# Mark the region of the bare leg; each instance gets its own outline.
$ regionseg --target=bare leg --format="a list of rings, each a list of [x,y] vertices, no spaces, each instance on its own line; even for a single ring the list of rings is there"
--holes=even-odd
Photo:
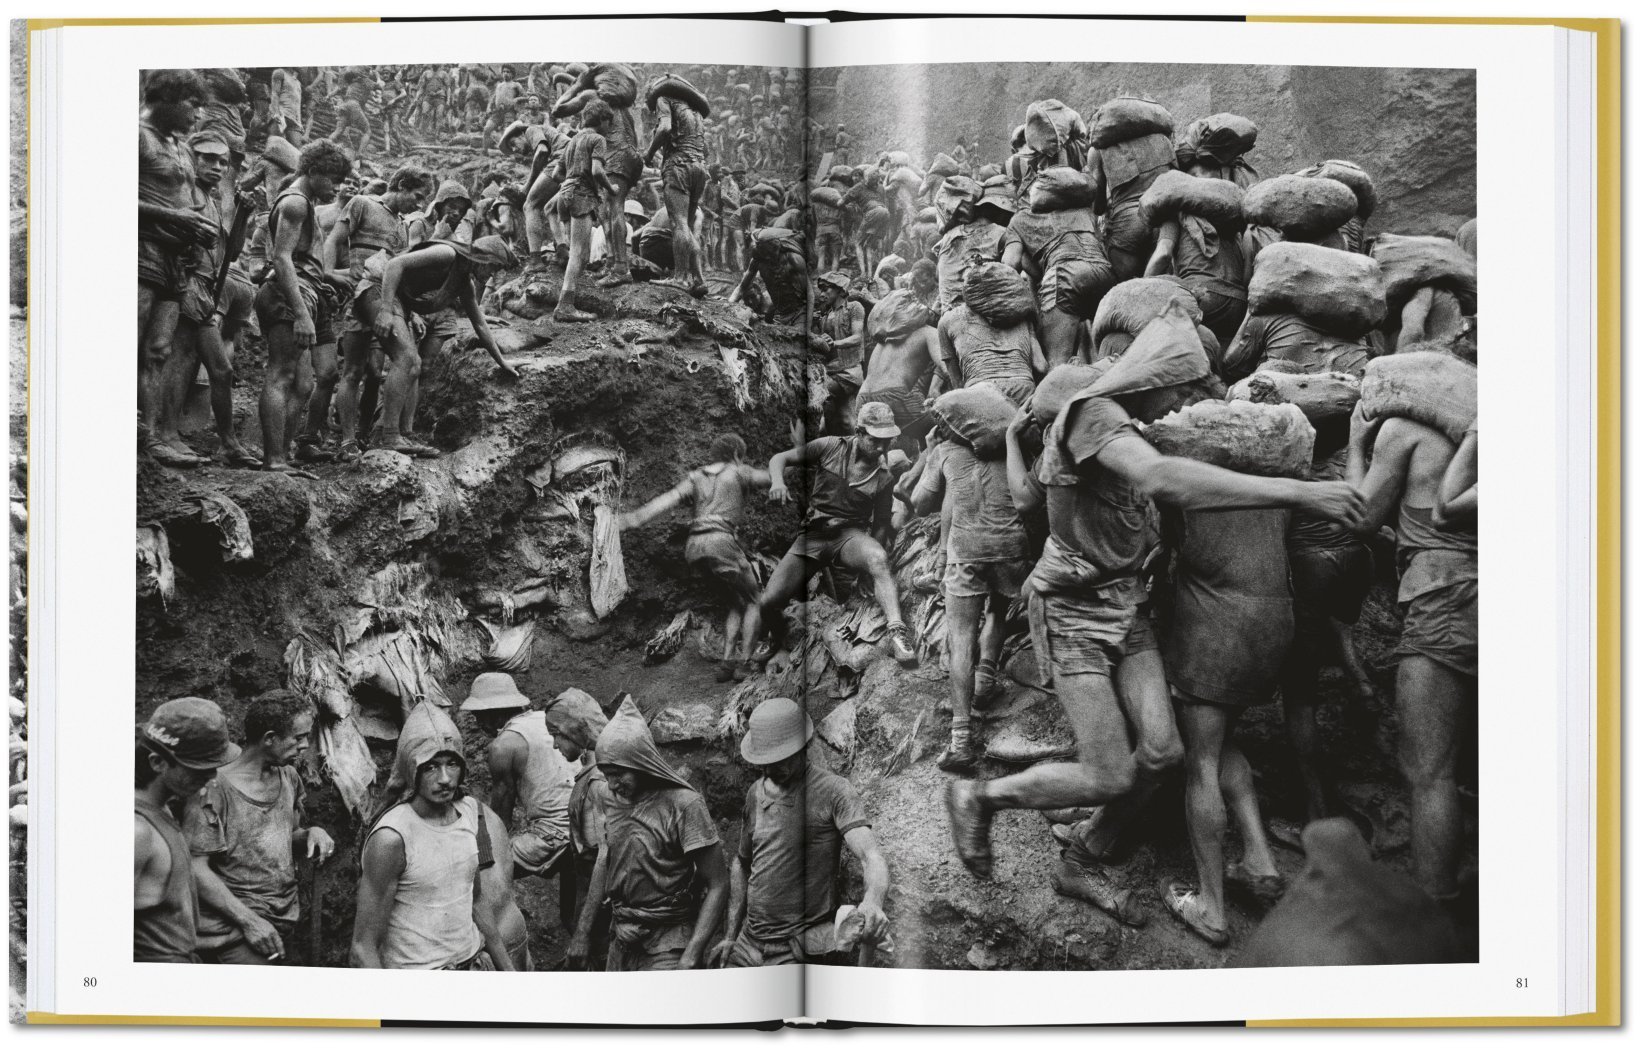
[[[1053,309],[1040,314],[1043,345],[1043,350],[1050,368],[1071,361],[1076,357],[1078,339],[1082,326],[1082,318],[1061,309]]]
[[[886,552],[876,540],[868,537],[845,546],[840,555],[840,562],[850,569],[867,572],[871,576],[875,598],[891,626],[904,623],[896,585]]]
[[[1458,736],[1461,708],[1472,687],[1471,681],[1425,656],[1402,657],[1397,674],[1397,705],[1400,721],[1400,761],[1411,790],[1412,851],[1414,876],[1425,890],[1439,899],[1456,895],[1459,844],[1462,822],[1456,778]]]
[[[263,387],[259,402],[259,412],[263,443],[264,465],[273,470],[287,466],[287,439],[293,404],[299,412],[302,404],[296,398],[298,364],[307,354],[307,349],[295,346],[292,322],[285,321],[266,326],[264,332],[268,358]]]
[[[1076,762],[1047,763],[995,780],[975,783],[982,811],[991,812],[1006,809],[1048,809],[1100,805],[1127,793],[1135,785],[1136,769],[1129,745],[1126,721],[1109,676],[1090,672],[1069,673],[1055,671],[1055,691],[1076,737],[1078,753]]]
[[[1257,876],[1275,876],[1278,872],[1265,832],[1250,764],[1227,729],[1220,757],[1220,785],[1230,816],[1235,822],[1243,843],[1242,866],[1251,874]]]
[[[1116,697],[1132,730],[1136,745],[1133,756],[1135,775],[1132,790],[1106,803],[1096,822],[1082,822],[1078,827],[1078,838],[1066,855],[1079,864],[1088,865],[1106,856],[1139,816],[1170,771],[1180,763],[1184,753],[1159,652],[1153,649],[1138,651],[1122,659],[1116,669]]]
[[[950,746],[939,762],[944,769],[957,769],[971,765],[974,757],[971,730],[971,716],[974,698],[975,651],[985,597],[951,595],[948,590],[946,598],[947,636],[949,666],[949,690],[951,709]]]
[[[202,327],[198,334],[199,356],[205,366],[210,384],[210,399],[216,429],[223,451],[231,457],[246,455],[236,433],[232,399],[235,376],[233,370],[233,356],[234,340],[225,336],[216,325]]]
[[[361,387],[370,371],[370,360],[372,352],[372,335],[365,332],[349,332],[342,337],[343,362],[336,397],[341,440],[344,446],[358,441]]]
[[[550,232],[545,206],[556,191],[556,185],[548,172],[542,172],[530,186],[524,201],[525,231],[528,250],[532,258],[538,257],[544,247],[548,247],[547,240]]]
[[[1306,823],[1328,816],[1330,810],[1325,782],[1319,770],[1322,756],[1316,709],[1316,687],[1317,661],[1307,642],[1295,640],[1282,676],[1282,700],[1288,737],[1295,754],[1298,775],[1304,792],[1306,808]]]
[[[570,256],[561,288],[561,292],[554,316],[560,320],[589,321],[593,316],[575,309],[575,295],[585,269],[590,252],[592,220],[590,216],[575,216],[570,221]]]
[[[160,407],[153,421],[153,440],[181,452],[193,455],[180,436],[179,427],[186,400],[199,366],[198,344],[199,324],[179,316],[172,338],[170,351],[161,365],[158,388],[161,398]]]
[[[777,565],[758,600],[746,612],[743,624],[745,651],[749,659],[753,651],[764,620],[778,618],[786,605],[801,589],[810,576],[819,568],[816,563],[789,552]]]
[[[1179,721],[1186,749],[1185,818],[1197,870],[1197,882],[1203,906],[1202,920],[1207,926],[1221,930],[1225,927],[1224,900],[1224,841],[1227,821],[1224,796],[1220,783],[1220,756],[1234,717],[1230,709],[1183,698],[1179,707]]]
[[[384,448],[392,448],[399,443],[405,428],[404,420],[413,385],[420,373],[420,357],[404,317],[394,317],[394,337],[383,341],[383,349],[390,360],[383,385],[382,444]]]
[[[337,343],[314,345],[312,359],[314,380],[312,392],[307,402],[306,422],[298,439],[298,445],[320,445],[328,428],[331,400],[336,391],[339,375]]]
[[[418,366],[410,387],[409,395],[406,401],[402,421],[402,433],[411,434],[415,432],[415,421],[419,406],[419,398],[421,390],[420,377],[429,362],[435,360],[443,347],[443,338],[435,334],[429,322],[429,327],[422,337],[417,348]]]

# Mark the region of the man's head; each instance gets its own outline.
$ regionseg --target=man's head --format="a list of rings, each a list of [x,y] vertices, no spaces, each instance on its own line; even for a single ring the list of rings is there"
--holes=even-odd
[[[911,290],[920,298],[925,298],[937,292],[938,286],[938,273],[935,264],[929,259],[919,259],[912,267],[909,274]]]
[[[653,789],[654,780],[643,772],[607,762],[599,762],[599,769],[604,774],[608,788],[618,801],[628,804],[637,802]]]
[[[225,716],[215,702],[195,697],[186,697],[162,703],[136,731],[136,788],[147,788],[157,780],[163,781],[165,798],[184,798],[198,791],[214,777],[216,769],[237,757],[240,749],[230,740]]]
[[[746,762],[758,768],[762,775],[778,785],[787,786],[803,773],[806,765],[806,747],[814,732],[813,723],[799,705],[791,699],[778,697],[763,700],[748,717],[747,730],[741,741],[741,753]]]
[[[510,65],[503,65],[501,69],[501,74],[503,79],[510,80],[515,77],[515,69]]]
[[[708,449],[709,462],[720,463],[739,463],[746,455],[746,443],[738,434],[726,433],[715,437]]]
[[[150,72],[143,86],[143,103],[148,110],[151,123],[162,132],[177,135],[186,134],[194,124],[198,109],[207,99],[205,84],[199,73],[190,69],[163,69]]]
[[[459,798],[464,780],[466,765],[464,757],[453,751],[441,750],[417,767],[415,793],[417,798],[428,804],[440,807],[448,806]]]
[[[208,190],[215,189],[231,164],[230,146],[220,132],[213,130],[197,131],[189,137],[188,143],[193,159],[196,183],[202,188]]]
[[[841,272],[833,271],[821,275],[817,280],[821,309],[833,309],[846,297],[849,285],[849,277]]]
[[[484,672],[474,679],[467,699],[461,706],[462,711],[470,713],[484,730],[493,735],[499,732],[509,720],[531,706],[530,699],[519,691],[512,676],[501,672]]]
[[[1165,387],[1119,395],[1115,399],[1137,421],[1144,423],[1153,422],[1171,413],[1205,400],[1222,400],[1225,394],[1225,386],[1217,376],[1210,374],[1199,379]]]
[[[422,210],[434,191],[435,179],[431,171],[412,165],[406,165],[394,171],[387,180],[387,190],[381,202],[396,215],[402,215]]]
[[[337,184],[348,177],[354,168],[352,162],[339,146],[328,140],[320,139],[306,145],[301,152],[296,175],[304,179],[313,197],[325,204],[334,197]]]
[[[276,689],[265,692],[253,699],[247,707],[244,718],[246,747],[260,749],[267,760],[274,765],[286,766],[296,762],[310,747],[316,712],[313,703],[287,689]]]
[[[580,113],[580,119],[584,128],[590,129],[602,134],[608,131],[613,119],[613,111],[607,102],[600,98],[594,98],[586,103]]]
[[[860,406],[856,419],[856,447],[863,460],[869,464],[874,464],[884,456],[900,433],[891,408],[882,402],[868,402]]]

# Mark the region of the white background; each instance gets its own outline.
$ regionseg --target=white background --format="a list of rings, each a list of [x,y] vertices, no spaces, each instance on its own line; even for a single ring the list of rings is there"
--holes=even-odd
[[[165,1040],[167,1046],[217,1040],[227,1034],[222,1031],[156,1031],[34,1030],[26,1032],[27,1039],[49,1038],[78,1046],[80,1041],[116,1038],[125,1041]],[[1512,15],[1547,14],[1546,8],[1498,0],[1483,4],[1446,4],[1438,13],[1416,4],[1371,4],[1372,13]],[[1226,3],[1195,2],[1168,6],[1168,13],[1194,12],[1240,14],[1253,9],[1263,14],[1290,11],[1318,12],[1318,5]],[[39,16],[103,17],[136,13],[113,3],[55,4],[52,9],[6,11],[8,17]],[[1016,10],[1009,5],[959,2],[952,0],[930,6],[905,0],[878,9],[905,12],[922,10],[946,13]],[[536,1039],[569,1040],[592,1039],[621,1046],[656,1037],[621,1033],[591,1034],[560,1032],[536,1037],[501,1033],[485,1034],[483,1039]],[[227,10],[219,5],[177,3],[165,10],[143,9],[142,15],[210,16],[228,14],[275,13],[271,11]],[[597,11],[596,5],[524,5],[493,2],[484,7],[484,13],[564,13]],[[1139,1039],[1164,1046],[1197,1037],[1195,1032],[1139,1032],[1130,1030],[1096,1034],[1118,1039]],[[469,10],[414,0],[395,0],[390,9],[393,14],[439,14],[476,13]],[[1411,1046],[1404,1041],[1494,1039],[1496,1034],[1440,1033],[1395,1033],[1403,1049]],[[1077,12],[1100,10],[1122,11],[1125,5],[1086,3],[1074,5],[1039,3],[1019,10]],[[893,1033],[897,1040],[959,1039],[996,1039],[999,1034],[964,1032],[928,1033]],[[283,15],[335,15],[354,13],[329,5],[297,3],[289,4],[276,13]],[[236,1041],[279,1040],[298,1035],[285,1031],[237,1030],[232,1035]],[[331,1046],[329,1040],[360,1039],[348,1033],[311,1032],[299,1033],[299,1040],[315,1042],[310,1046]],[[759,10],[773,5],[722,0],[703,9],[712,10]],[[432,1032],[417,1034],[397,1034],[394,1039],[424,1041],[466,1039],[453,1033]],[[1091,1034],[1065,1030],[1042,1030],[1029,1034],[1035,1039],[1082,1039]],[[671,1033],[665,1038],[674,1040],[734,1039],[734,1034]],[[632,12],[679,14],[682,5],[633,5]],[[1364,1033],[1340,1033],[1333,1039],[1376,1040],[1388,1034]],[[1588,15],[1621,13],[1611,4],[1576,11]],[[1557,1033],[1511,1034],[1513,1039],[1556,1038]],[[856,1033],[849,1040],[888,1038],[888,1033]],[[389,13],[384,9],[354,8],[355,13],[373,15]],[[822,8],[826,5],[787,3],[785,9]],[[786,1033],[780,1039],[837,1039]],[[1340,61],[1334,56],[1315,56],[1317,64]],[[1362,8],[1339,7],[1337,13],[1358,13]],[[1224,56],[1233,61],[1255,61],[1238,54]],[[1313,1035],[1292,1034],[1284,1039],[1313,1039]],[[873,5],[851,4],[854,9],[863,10]],[[1270,973],[1266,979],[1279,982],[1282,978]],[[1624,384],[1632,392],[1633,379]],[[699,46],[692,40],[691,52]],[[1496,213],[1484,205],[1481,210]]]

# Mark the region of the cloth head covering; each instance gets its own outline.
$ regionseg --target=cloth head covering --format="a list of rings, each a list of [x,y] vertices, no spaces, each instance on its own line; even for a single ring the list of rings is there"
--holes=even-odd
[[[445,709],[424,700],[417,703],[406,717],[400,732],[391,772],[384,794],[385,808],[412,800],[416,790],[416,771],[440,752],[450,752],[460,757],[464,770],[467,765],[462,735]]]
[[[459,200],[466,201],[470,208],[472,201],[471,196],[463,184],[456,180],[448,179],[441,182],[433,200],[433,206],[436,210],[438,205],[450,200]]]
[[[544,706],[547,725],[555,737],[560,736],[586,748],[593,748],[609,721],[598,703],[590,694],[570,686]]]
[[[885,278],[885,271],[891,272],[896,276],[905,271],[907,264],[905,259],[898,255],[892,254],[882,258],[873,273],[874,278]]]
[[[490,235],[476,239],[470,247],[470,258],[480,265],[511,269],[517,267],[518,261],[512,248],[505,239],[498,235]]]
[[[850,282],[848,275],[839,271],[831,271],[821,275],[817,279],[818,283],[832,286],[846,292],[849,288]]]
[[[1179,301],[1172,301],[1161,315],[1147,324],[1124,355],[1097,381],[1088,389],[1090,396],[1114,397],[1165,388],[1198,380],[1210,374],[1210,365],[1194,323]]]
[[[1248,939],[1241,954],[1230,965],[1240,967],[1444,963],[1459,959],[1457,939],[1451,924],[1436,902],[1406,875],[1374,862],[1360,832],[1345,818],[1330,818],[1311,823],[1302,834],[1306,865],[1289,890]]]
[[[612,765],[640,772],[669,785],[693,790],[693,786],[667,764],[660,754],[643,715],[631,697],[627,696],[598,737],[595,749],[600,765]]]
[[[858,408],[856,416],[857,428],[876,438],[889,439],[897,437],[901,432],[895,421],[892,408],[881,402],[868,402]]]

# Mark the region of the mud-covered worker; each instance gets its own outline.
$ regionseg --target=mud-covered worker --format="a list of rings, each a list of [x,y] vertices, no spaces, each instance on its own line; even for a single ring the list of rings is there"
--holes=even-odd
[[[133,959],[137,962],[196,962],[198,901],[188,841],[171,808],[199,792],[240,751],[229,738],[225,716],[214,702],[188,696],[161,704],[135,732]]]
[[[298,149],[305,144],[305,135],[302,106],[304,85],[296,68],[275,68],[270,75],[271,108],[278,118],[278,122],[271,133],[281,137]]]
[[[351,173],[353,164],[335,143],[320,139],[303,148],[295,179],[276,199],[268,215],[272,273],[259,289],[254,306],[267,348],[268,360],[259,406],[265,470],[287,472],[294,470],[288,459],[290,443],[300,425],[312,384],[311,348],[330,348],[319,352],[333,354],[336,337],[333,327],[340,297],[333,282],[339,279],[322,263],[324,246],[317,229],[315,209],[333,198],[337,184]]]
[[[821,437],[775,455],[769,462],[771,502],[784,503],[791,497],[783,479],[787,467],[806,465],[812,469],[812,487],[802,531],[773,572],[752,613],[755,637],[765,621],[772,625],[771,649],[776,652],[784,648],[784,607],[816,572],[834,563],[870,576],[875,597],[888,622],[886,637],[895,658],[904,666],[914,666],[918,658],[909,638],[886,549],[891,540],[893,491],[896,479],[887,462],[888,450],[900,433],[887,406],[876,402],[860,405],[854,434],[848,437]]]
[[[1366,516],[1356,532],[1364,537],[1394,518],[1400,579],[1397,599],[1404,611],[1395,688],[1401,766],[1411,792],[1411,844],[1413,875],[1421,886],[1450,911],[1458,905],[1460,849],[1464,821],[1457,784],[1458,740],[1475,704],[1478,651],[1477,616],[1478,590],[1477,535],[1472,520],[1443,516],[1444,528],[1435,522],[1435,509],[1456,448],[1438,431],[1405,418],[1368,419],[1358,403],[1352,422],[1347,479],[1360,485],[1366,501]]]
[[[601,224],[604,207],[624,207],[624,195],[619,195],[606,169],[608,147],[605,136],[613,121],[613,111],[603,100],[593,97],[578,110],[582,126],[573,139],[565,156],[563,182],[558,194],[559,213],[569,222],[569,256],[554,319],[565,322],[588,322],[596,319],[596,315],[575,309],[575,296],[591,254],[593,226]],[[623,198],[619,206],[614,203],[618,196]]]
[[[1212,223],[1197,215],[1182,213],[1157,228],[1156,245],[1145,271],[1146,276],[1170,274],[1180,278],[1196,297],[1203,310],[1203,324],[1213,332],[1223,346],[1227,346],[1236,335],[1246,314],[1248,277],[1241,238],[1235,234],[1222,234]]]
[[[285,689],[275,689],[253,699],[244,711],[245,743],[237,757],[217,770],[217,777],[187,801],[182,821],[193,856],[193,869],[200,905],[197,954],[206,963],[257,965],[289,962],[292,937],[300,916],[296,867],[298,857],[323,865],[335,850],[334,840],[323,828],[303,825],[303,782],[296,766],[310,746],[315,713],[312,703]]]
[[[177,431],[183,408],[201,362],[209,376],[211,406],[219,442],[219,454],[230,467],[255,467],[261,462],[241,445],[235,430],[232,399],[234,377],[230,346],[251,319],[255,289],[242,267],[230,260],[219,298],[216,291],[217,276],[231,249],[228,240],[235,216],[224,212],[218,186],[230,165],[230,147],[219,131],[199,131],[188,139],[202,211],[219,230],[214,246],[196,250],[186,278],[188,283],[163,373],[163,403],[155,421],[154,439],[179,455],[194,456]],[[236,203],[247,211],[254,206],[247,196]]]
[[[560,874],[559,890],[560,922],[566,933],[577,929],[578,895],[584,899],[599,851],[603,845],[609,791],[605,777],[597,765],[596,742],[608,720],[598,702],[585,692],[572,686],[544,704],[547,725],[560,752],[574,765],[575,775],[569,806],[572,869]],[[593,937],[587,962],[590,970],[602,970],[608,954],[608,908],[601,908],[603,915],[592,926]]]
[[[937,399],[934,410],[943,440],[930,447],[910,501],[917,514],[943,513],[945,550],[943,554],[952,719],[948,746],[936,761],[943,770],[969,772],[979,758],[971,722],[975,705],[994,699],[997,692],[997,670],[1005,634],[1006,612],[1031,569],[1026,531],[1010,495],[1006,460],[1000,456],[983,460],[950,422],[963,396],[952,393]]]
[[[703,798],[661,757],[638,705],[628,695],[599,737],[595,751],[609,788],[603,846],[595,864],[588,896],[568,952],[572,970],[586,959],[599,904],[608,899],[611,919],[607,971],[693,970],[703,966],[710,940],[722,920],[728,891],[728,876],[717,829]]]
[[[372,329],[383,305],[379,280],[388,260],[403,253],[409,245],[406,217],[426,207],[436,185],[432,172],[408,164],[394,171],[387,180],[387,191],[378,196],[358,193],[341,210],[327,238],[328,257],[337,269],[346,269],[356,283],[354,294],[345,311],[339,343],[344,361],[340,363],[334,347],[316,347],[313,360],[314,386],[308,403],[306,427],[296,439],[295,459],[300,462],[333,460],[334,454],[324,447],[333,393],[344,370],[354,379],[343,386],[335,411],[346,435],[356,428],[359,395],[358,383],[370,369],[376,338]]]
[[[595,98],[609,106],[610,113],[601,134],[607,141],[606,156],[600,158],[607,171],[608,210],[603,217],[608,224],[605,235],[613,244],[613,263],[608,274],[597,283],[602,287],[611,287],[629,282],[628,259],[628,235],[624,221],[624,207],[627,195],[638,183],[643,167],[642,144],[632,106],[638,86],[637,74],[628,66],[617,63],[595,63],[588,67],[553,108],[553,117],[559,119],[578,114],[587,125],[586,109]]]
[[[650,164],[657,150],[662,154],[661,177],[665,209],[671,222],[674,276],[658,282],[702,296],[707,292],[703,261],[694,229],[708,180],[704,118],[686,102],[669,96],[655,98],[656,127],[644,157],[644,164]]]
[[[185,140],[207,95],[202,78],[193,70],[157,70],[148,74],[143,85],[144,115],[139,125],[138,220],[138,400],[140,453],[168,466],[198,466],[208,460],[159,442],[153,431],[164,404],[163,373],[188,285],[188,272],[197,252],[215,245],[219,226],[197,207],[194,167]]]
[[[1147,552],[1149,501],[1189,510],[1298,507],[1354,525],[1361,517],[1361,496],[1347,483],[1251,477],[1185,458],[1162,456],[1140,436],[1136,422],[1148,422],[1216,390],[1201,343],[1182,308],[1174,305],[1097,381],[1070,397],[1045,437],[1038,481],[1015,476],[1019,458],[1010,453],[1010,485],[1022,514],[1046,503],[1050,537],[1024,588],[1034,647],[1076,736],[1077,761],[1039,765],[1019,774],[988,782],[956,781],[947,791],[947,806],[957,853],[971,872],[988,879],[991,870],[990,817],[999,809],[1051,809],[1105,804],[1130,794],[1138,783],[1148,787],[1183,758],[1162,663],[1141,604],[1144,589],[1138,575]],[[1130,921],[1137,919],[1128,890],[1114,890],[1090,848],[1074,842],[1054,872],[1055,889],[1087,900]]]
[[[461,710],[470,713],[491,740],[485,753],[491,780],[490,804],[508,830],[514,877],[542,875],[555,866],[569,846],[569,801],[576,774],[548,728],[543,711],[532,708],[530,700],[520,692],[510,674],[487,671],[476,676]]]
[[[853,431],[854,400],[863,382],[862,352],[867,316],[865,306],[849,298],[850,277],[845,273],[833,271],[821,275],[817,280],[817,304],[820,315],[816,349],[824,359],[827,381],[827,400],[825,410],[827,430],[833,433],[849,434]]]
[[[930,325],[923,325],[899,337],[879,339],[865,354],[863,363],[864,375],[857,399],[861,412],[868,403],[882,404],[890,410],[894,423],[903,433],[897,445],[912,455],[932,425],[926,406],[940,348],[938,330]]]
[[[725,434],[715,437],[708,450],[708,464],[690,471],[677,485],[633,511],[620,515],[619,524],[622,530],[640,527],[683,504],[690,505],[694,513],[684,551],[685,562],[698,574],[715,583],[728,599],[723,648],[716,681],[742,681],[751,674],[750,659],[757,625],[750,614],[760,591],[757,576],[737,535],[752,493],[771,488],[771,474],[745,463],[746,444],[738,434]]]
[[[517,117],[517,112],[525,87],[516,77],[513,67],[503,65],[500,78],[493,87],[489,106],[481,132],[481,151],[488,152],[492,130],[498,132],[508,127]],[[506,153],[503,146],[499,152]]]
[[[1088,151],[1087,170],[1094,187],[1094,210],[1103,216],[1102,230],[1106,252],[1118,282],[1141,276],[1149,261],[1155,246],[1155,234],[1140,209],[1139,204],[1144,192],[1162,173],[1175,167],[1174,145],[1168,135],[1152,134]]]
[[[794,700],[770,697],[752,711],[740,746],[742,757],[761,774],[747,791],[738,850],[730,865],[730,906],[725,938],[713,948],[713,961],[734,968],[823,961],[834,949],[841,849],[845,844],[862,866],[865,890],[858,911],[864,922],[865,940],[874,943],[887,931],[883,903],[890,876],[859,792],[847,780],[809,761],[806,748],[815,731],[811,719]]]
[[[1031,320],[1027,318],[1007,327],[996,326],[972,311],[964,302],[941,315],[938,326],[940,364],[943,386],[950,391],[986,382],[994,386],[1018,406],[1025,405],[1034,389],[1038,377],[1047,373],[1049,366]]]
[[[479,304],[480,290],[492,275],[519,265],[511,247],[500,236],[488,235],[466,245],[452,240],[424,243],[389,261],[381,276],[380,308],[372,328],[392,361],[384,383],[380,447],[419,457],[437,457],[439,450],[415,437],[413,426],[418,400],[422,362],[438,354],[444,339],[437,325],[426,325],[418,342],[408,322],[412,315],[426,320],[459,304],[480,344],[486,349],[502,375],[517,380],[518,368],[505,360],[495,342]],[[364,377],[364,365],[356,370],[350,360],[348,372],[354,384]],[[343,431],[343,443],[356,439],[356,432]]]
[[[745,272],[730,297],[730,302],[741,302],[749,297],[754,279],[760,279],[769,299],[770,305],[764,319],[770,323],[784,325],[805,325],[811,314],[810,304],[811,292],[802,236],[797,232],[775,228],[765,228],[748,235],[746,246],[748,262]]]
[[[405,718],[386,792],[387,807],[371,825],[364,842],[351,951],[352,967],[429,970],[515,970],[499,921],[506,902],[496,900],[496,882],[481,879],[480,868],[494,866],[496,856],[507,857],[506,834],[486,820],[486,807],[464,790],[466,766],[461,735],[443,710],[423,700]]]
[[[529,152],[530,173],[523,184],[527,187],[522,206],[530,267],[543,268],[552,259],[556,244],[566,243],[561,221],[555,210],[549,210],[548,205],[561,189],[563,176],[563,159],[567,154],[572,138],[557,128],[536,123],[514,123],[503,133],[499,146],[504,155],[510,148],[525,147]]]
[[[1011,217],[1002,238],[1001,262],[1030,276],[1036,291],[1038,320],[1049,365],[1055,366],[1076,358],[1088,360],[1084,322],[1092,319],[1104,294],[1115,284],[1115,275],[1095,227],[1092,209],[1072,208],[1040,213],[1023,207]]]
[[[1013,214],[1013,199],[1000,186],[984,190],[971,180],[948,180],[948,189],[955,183],[964,196],[953,212],[954,222],[935,244],[933,249],[938,275],[938,307],[943,312],[962,298],[967,271],[974,265],[997,260],[1000,256],[1002,239]]]

